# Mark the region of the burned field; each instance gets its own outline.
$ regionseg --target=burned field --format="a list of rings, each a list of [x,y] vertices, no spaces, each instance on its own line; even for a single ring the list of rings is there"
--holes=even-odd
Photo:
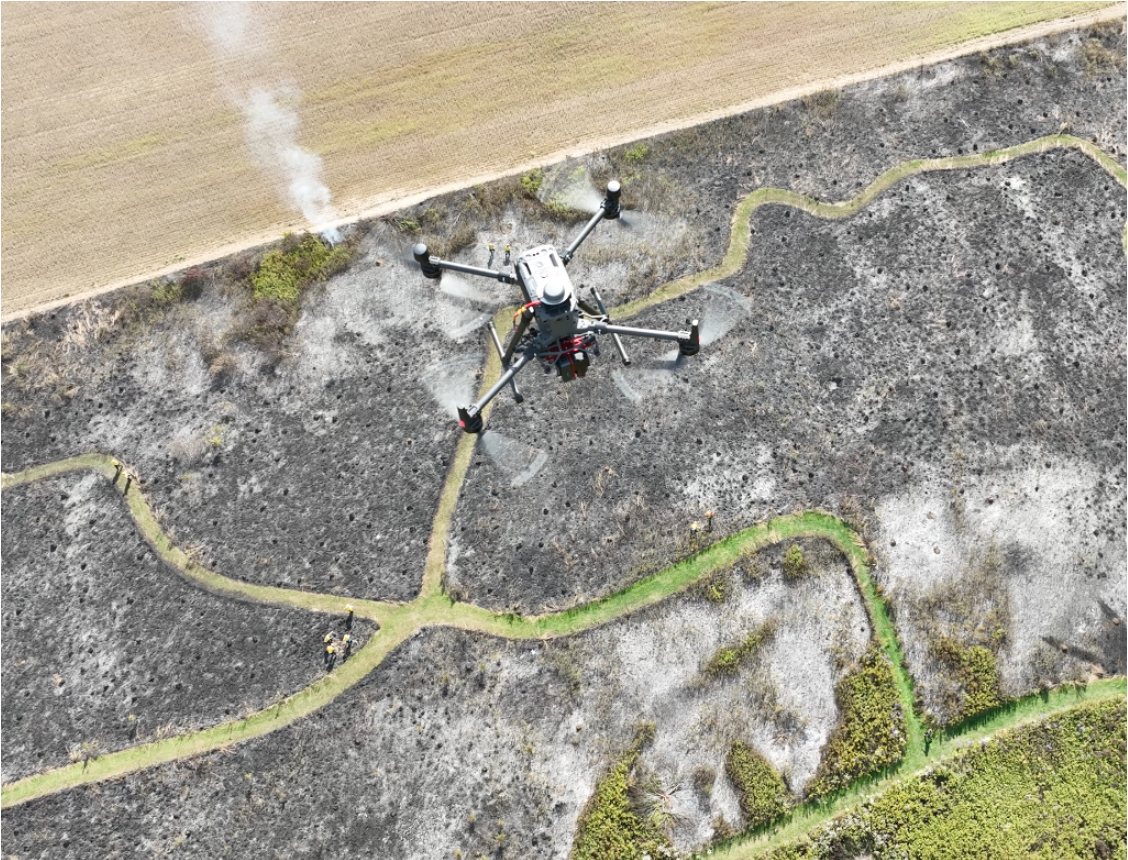
[[[322,637],[344,621],[312,613],[236,602],[214,596],[177,577],[157,558],[125,511],[119,490],[98,474],[57,478],[5,491],[3,540],[4,594],[2,621],[5,644],[3,774],[6,782],[52,767],[216,723],[259,709],[322,676]],[[353,626],[358,646],[368,639],[372,626],[360,621]]]
[[[190,857],[261,851],[311,857],[332,850],[375,850],[383,856],[543,856],[566,856],[576,823],[608,761],[630,745],[638,721],[653,722],[656,733],[640,764],[676,797],[681,848],[693,847],[711,838],[718,816],[737,825],[741,817],[736,797],[724,777],[725,755],[741,739],[762,750],[799,793],[818,767],[819,752],[836,721],[834,686],[868,647],[870,629],[846,563],[830,546],[807,544],[808,570],[797,582],[784,579],[777,550],[756,555],[727,575],[722,598],[701,588],[598,630],[561,640],[518,644],[451,630],[426,631],[409,640],[365,680],[310,718],[231,751],[152,769],[90,791],[78,790],[42,799],[4,817],[6,849],[18,855],[49,839],[60,857],[70,855],[62,840],[101,857],[134,850],[133,832],[143,833],[155,849],[177,846]],[[726,645],[766,626],[775,628],[756,651],[727,673],[709,672],[710,658]],[[814,639],[803,634],[803,618],[813,612],[825,612],[824,632]],[[258,824],[272,822],[268,838]]]
[[[538,480],[514,488],[478,454],[460,498],[451,549],[450,588],[475,603],[536,613],[605,594],[691,550],[689,524],[713,509],[719,529],[732,531],[791,509],[825,508],[864,527],[881,562],[876,575],[888,589],[927,708],[941,723],[958,713],[966,649],[986,647],[1000,666],[997,695],[1014,695],[1064,679],[1123,672],[1125,435],[1123,187],[1079,153],[1046,153],[1000,167],[919,175],[900,183],[852,218],[828,222],[784,206],[766,205],[754,214],[748,261],[738,274],[634,318],[643,327],[670,328],[701,314],[704,334],[723,333],[694,359],[678,360],[671,350],[635,346],[633,367],[616,369],[611,356],[589,377],[566,388],[533,379],[526,385],[531,403],[517,406],[501,397],[492,425],[550,454]],[[873,124],[873,134],[857,137],[836,180],[818,176],[832,158],[806,154],[800,181],[788,183],[783,165],[770,170],[761,161],[788,148],[771,137],[816,121],[809,105],[744,119],[764,135],[753,150],[719,155],[737,184],[742,173],[838,200],[878,174],[915,137],[920,153],[943,155],[1000,148],[1046,126],[1045,117],[1069,104],[1090,118],[1092,137],[1124,137],[1123,70],[1116,86],[1072,69],[1077,99],[1064,100],[1065,72],[1048,78],[1043,63],[1067,48],[1045,46],[954,64],[844,94],[811,137],[813,144]],[[991,592],[957,622],[923,625],[915,620],[946,591]],[[950,116],[978,117],[976,144],[955,130]],[[982,559],[988,555],[991,582],[984,582]]]
[[[632,317],[629,324],[669,329],[701,316],[703,351],[689,360],[637,341],[624,368],[608,342],[586,378],[566,385],[531,368],[520,378],[525,404],[501,395],[473,452],[451,519],[442,587],[452,599],[502,612],[537,614],[597,601],[731,533],[794,510],[826,509],[865,539],[926,720],[944,726],[1042,686],[1124,673],[1125,457],[1124,187],[1089,156],[1060,148],[997,165],[911,175],[845,219],[829,221],[777,203],[755,210],[746,262],[736,272]],[[884,171],[913,159],[982,153],[1066,130],[1125,162],[1124,34],[1109,26],[963,60],[730,119],[440,199],[350,232],[347,267],[308,289],[298,306],[251,297],[245,279],[262,255],[223,261],[182,279],[5,326],[4,472],[95,450],[117,455],[135,469],[165,528],[203,564],[235,580],[362,598],[408,602],[418,594],[442,490],[457,457],[453,405],[473,399],[488,348],[481,325],[516,297],[496,284],[445,277],[438,290],[404,259],[418,238],[463,262],[486,265],[486,245],[564,244],[583,220],[584,193],[613,175],[625,179],[626,225],[605,225],[578,253],[571,276],[618,305],[715,264],[727,251],[731,217],[748,191],[771,185],[827,200],[848,199]],[[145,846],[213,856],[224,851],[315,856],[331,848],[379,846],[384,855],[566,856],[610,766],[635,747],[639,720],[654,726],[631,765],[632,779],[669,813],[662,839],[687,851],[759,820],[735,782],[734,745],[754,750],[789,804],[829,784],[849,678],[862,678],[875,632],[847,563],[827,543],[799,541],[811,568],[791,575],[780,543],[666,601],[577,636],[517,643],[459,630],[417,632],[361,682],[307,718],[234,748],[6,808],[3,833],[17,854],[131,853]],[[208,725],[314,678],[323,617],[232,602],[195,590],[155,560],[102,479],[86,475],[5,491],[4,581],[5,681],[5,724],[40,707],[62,716],[5,747],[5,779],[44,768],[94,736],[113,749],[164,725]],[[83,649],[34,636],[81,593],[72,626],[92,636],[86,610],[121,613]],[[179,665],[185,647],[211,668],[199,681],[149,667]],[[139,640],[165,650],[128,661]],[[49,576],[65,591],[37,588]]]

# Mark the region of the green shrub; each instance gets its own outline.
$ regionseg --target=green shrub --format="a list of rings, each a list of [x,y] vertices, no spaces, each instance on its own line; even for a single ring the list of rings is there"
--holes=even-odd
[[[624,156],[625,160],[631,163],[638,163],[643,161],[650,154],[650,147],[644,142],[639,142],[625,151]]]
[[[780,775],[765,758],[752,748],[739,741],[732,746],[726,759],[726,772],[738,794],[741,807],[749,828],[754,828],[776,819],[786,811],[790,803],[790,796],[786,785]]]
[[[535,169],[521,176],[520,183],[521,188],[529,198],[536,198],[543,182],[544,178],[544,171],[541,169]]]
[[[732,588],[731,569],[724,568],[714,571],[696,582],[692,588],[690,593],[695,597],[707,600],[713,603],[723,603],[730,596]]]
[[[724,675],[734,674],[742,663],[752,658],[766,642],[770,640],[775,631],[775,621],[769,620],[748,634],[745,638],[735,645],[721,647],[707,662],[704,672],[706,676],[713,678]]]
[[[862,660],[858,669],[842,679],[836,693],[841,716],[839,724],[828,741],[819,770],[806,791],[810,797],[818,797],[845,787],[859,777],[879,770],[900,761],[904,754],[907,729],[899,698],[892,666],[877,646],[873,646]]]
[[[1055,713],[1038,723],[998,733],[988,742],[973,745],[916,778],[897,783],[876,798],[767,856],[772,860],[823,860],[860,856],[930,858],[1023,857],[1065,860],[1124,857],[1124,819],[1128,812],[1125,752],[1125,701],[1122,697]]]
[[[289,234],[284,238],[282,246],[266,253],[249,279],[256,299],[266,299],[296,304],[302,290],[314,282],[323,280],[345,268],[352,259],[353,249],[347,244],[331,246],[311,234],[297,239]]]
[[[647,725],[639,728],[632,746],[600,780],[592,796],[579,819],[571,856],[573,860],[636,860],[646,855],[657,856],[660,849],[669,850],[669,841],[656,827],[633,810],[630,798],[635,766],[641,751],[654,737],[654,725]]]
[[[956,689],[948,694],[948,699],[945,704],[952,715],[950,722],[957,722],[968,719],[1003,703],[1005,699],[1001,694],[996,657],[990,649],[982,645],[962,646],[952,638],[944,638],[932,649],[934,656],[953,670],[957,683]]]
[[[786,580],[791,581],[795,581],[803,577],[808,571],[808,566],[802,550],[797,544],[793,544],[783,555],[782,563],[783,573]]]

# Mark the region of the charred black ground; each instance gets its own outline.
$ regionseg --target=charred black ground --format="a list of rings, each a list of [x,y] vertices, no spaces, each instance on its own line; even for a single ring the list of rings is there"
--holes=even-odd
[[[739,274],[635,318],[638,324],[677,325],[698,312],[721,333],[695,358],[672,366],[660,348],[635,347],[635,366],[621,369],[609,345],[586,379],[567,386],[529,371],[523,407],[499,397],[489,444],[480,441],[453,519],[445,584],[454,595],[493,608],[538,612],[607,594],[693,549],[689,526],[715,511],[713,538],[793,508],[825,507],[856,524],[868,539],[927,715],[944,724],[961,702],[960,649],[989,649],[1000,696],[1026,692],[1045,682],[1123,672],[1125,521],[1124,189],[1080,154],[1052,152],[997,167],[922,176],[902,182],[853,218],[830,223],[775,205],[757,211],[748,262]],[[998,51],[744,115],[561,166],[541,176],[458,193],[357,230],[354,265],[307,294],[294,331],[269,340],[226,336],[246,324],[239,260],[213,266],[195,294],[137,313],[130,293],[5,326],[4,471],[97,449],[133,463],[178,539],[225,576],[384,600],[416,594],[437,499],[457,442],[449,403],[470,396],[486,347],[479,324],[515,298],[504,290],[436,293],[401,256],[421,236],[480,266],[487,242],[518,247],[571,236],[577,216],[543,204],[572,178],[623,177],[634,226],[592,238],[576,259],[572,276],[618,303],[717,262],[727,246],[732,208],[751,189],[770,185],[840,201],[904,160],[988,151],[1064,130],[1096,143],[1123,165],[1126,134],[1124,36],[1115,26]],[[176,848],[202,858],[228,850],[300,857],[379,846],[382,855],[565,856],[576,816],[648,707],[659,727],[648,765],[669,782],[706,783],[685,768],[714,768],[713,799],[694,798],[698,826],[678,843],[698,846],[740,819],[732,788],[702,750],[732,704],[686,683],[640,705],[659,680],[698,670],[727,638],[789,606],[788,635],[750,674],[778,694],[745,704],[746,743],[817,748],[838,717],[833,685],[869,639],[841,571],[810,581],[801,597],[766,559],[769,585],[741,584],[731,605],[688,595],[570,642],[518,645],[442,630],[417,635],[360,685],[312,717],[234,750],[33,801],[2,813],[10,853],[64,857]],[[230,628],[268,611],[191,594],[131,536],[120,548],[104,536],[133,532],[105,488],[89,487],[98,522],[64,545],[67,480],[4,493],[5,777],[50,763],[94,727],[117,739],[125,698],[150,696],[148,675],[108,674],[113,703],[12,738],[19,695],[49,710],[58,694],[19,668],[39,650],[68,661],[69,643],[35,638],[64,609],[77,637],[91,634],[81,609],[36,581],[63,578],[174,651],[215,661],[219,645],[177,613],[140,620],[127,586],[154,594],[143,606],[191,604],[208,629]],[[239,671],[185,686],[168,716],[214,723],[249,697]],[[246,643],[245,661],[268,659],[258,699],[308,678],[303,634],[295,644]],[[797,786],[812,768],[797,756],[775,762]],[[79,566],[87,553],[113,572],[102,588]],[[51,544],[76,547],[74,559],[46,566]],[[299,613],[279,613],[272,630],[313,624]],[[829,637],[843,641],[858,635],[839,668]],[[935,609],[970,599],[959,619]],[[681,726],[663,740],[663,718]]]

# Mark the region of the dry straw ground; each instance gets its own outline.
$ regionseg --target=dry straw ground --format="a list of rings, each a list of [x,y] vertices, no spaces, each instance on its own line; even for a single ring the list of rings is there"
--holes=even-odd
[[[264,241],[303,223],[251,157],[238,100],[256,87],[289,88],[282,102],[301,120],[294,141],[324,159],[323,177],[343,218],[385,211],[434,192],[677,126],[875,73],[1017,37],[1020,28],[1072,15],[1123,17],[1123,3],[751,4],[252,4],[242,51],[225,55],[211,48],[200,25],[215,7],[166,4],[8,3],[2,7],[3,317],[104,289]]]

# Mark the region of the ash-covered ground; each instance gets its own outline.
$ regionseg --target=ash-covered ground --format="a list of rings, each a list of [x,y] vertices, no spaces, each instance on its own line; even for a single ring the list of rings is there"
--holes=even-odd
[[[50,857],[127,856],[175,848],[185,857],[247,856],[308,857],[363,851],[394,857],[564,856],[570,849],[576,821],[609,760],[623,754],[639,721],[654,722],[657,734],[642,763],[671,793],[680,822],[674,841],[686,849],[709,840],[717,815],[739,828],[742,815],[724,773],[725,754],[736,739],[753,744],[786,776],[790,789],[800,793],[818,765],[819,753],[836,721],[835,684],[866,648],[872,634],[847,563],[831,546],[816,542],[805,545],[810,572],[798,582],[785,582],[779,568],[780,547],[759,554],[760,579],[746,582],[747,561],[732,573],[723,603],[689,593],[583,635],[545,642],[515,643],[448,630],[431,630],[415,636],[361,683],[324,709],[286,729],[222,753],[152,769],[106,785],[63,793],[3,813],[6,852]],[[732,676],[710,677],[704,668],[713,654],[771,620],[778,632]],[[823,619],[817,636],[809,635],[804,626],[815,612]]]
[[[525,405],[500,396],[454,512],[445,583],[453,595],[493,608],[539,612],[603,596],[692,550],[687,527],[711,508],[719,535],[794,509],[825,507],[864,528],[926,709],[947,720],[954,670],[934,655],[941,640],[992,648],[1006,694],[1094,672],[1124,672],[1125,404],[1124,189],[1081,154],[1054,152],[995,167],[920,176],[898,185],[853,218],[828,223],[776,205],[758,210],[748,262],[740,273],[630,321],[679,329],[688,315],[702,316],[706,343],[698,358],[676,362],[660,346],[630,341],[634,365],[621,367],[609,342],[586,379],[566,386],[531,369],[521,377]],[[991,150],[1064,130],[1093,141],[1124,164],[1126,127],[1123,33],[1106,28],[997,51],[743,115],[550,169],[540,180],[464,191],[360,229],[354,265],[307,295],[295,330],[271,350],[230,338],[247,301],[220,264],[195,298],[138,317],[124,294],[4,327],[4,471],[95,449],[131,462],[178,540],[221,574],[254,581],[385,600],[416,595],[438,496],[456,443],[452,405],[472,396],[488,344],[480,325],[515,295],[493,283],[446,277],[437,290],[403,259],[415,239],[460,246],[455,259],[485,265],[487,245],[565,243],[578,223],[537,204],[606,178],[623,177],[627,225],[604,225],[579,251],[571,275],[615,304],[721,259],[735,202],[753,188],[776,185],[829,200],[847,199],[887,168],[911,159]],[[106,856],[195,846],[196,855],[314,856],[351,847],[407,858],[463,849],[464,856],[564,856],[597,776],[629,744],[634,721],[650,716],[659,731],[643,762],[667,782],[710,766],[718,775],[710,795],[678,793],[688,821],[676,844],[701,845],[716,814],[740,824],[717,752],[741,732],[801,789],[835,720],[834,681],[865,646],[864,618],[845,573],[799,587],[767,583],[714,608],[685,597],[571,640],[519,645],[448,631],[427,631],[400,648],[364,683],[309,719],[233,750],[5,810],[2,835],[16,854]],[[774,612],[783,622],[771,646],[740,681],[699,686],[692,680],[718,644]],[[54,598],[33,588],[52,538],[29,528],[10,544],[9,493],[5,491],[5,632],[14,588],[46,619]]]
[[[40,771],[255,712],[322,676],[322,638],[327,631],[342,629],[344,619],[295,610],[262,606],[215,596],[183,580],[164,565],[136,529],[117,490],[101,475],[76,473],[4,491],[3,568],[3,778],[5,783]],[[371,636],[372,625],[357,620],[352,631],[359,647]]]

